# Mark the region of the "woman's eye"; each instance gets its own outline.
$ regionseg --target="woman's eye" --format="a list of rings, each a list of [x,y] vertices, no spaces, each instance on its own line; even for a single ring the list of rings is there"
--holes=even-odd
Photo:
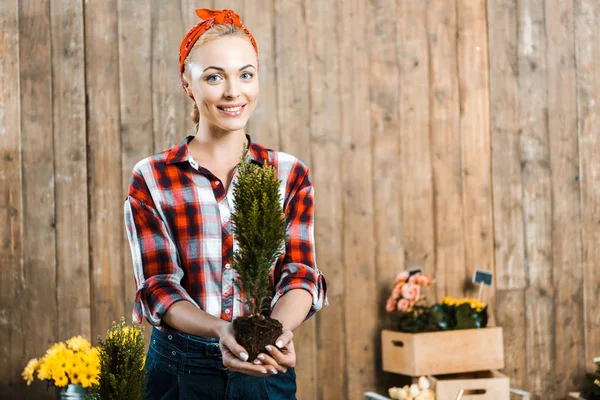
[[[217,74],[213,74],[215,75],[211,75],[206,78],[206,81],[209,82],[213,83],[214,82],[219,82],[217,81],[221,80],[221,76]]]
[[[242,73],[241,77],[246,80],[251,79],[254,75],[252,73],[248,72],[243,72],[245,73]]]

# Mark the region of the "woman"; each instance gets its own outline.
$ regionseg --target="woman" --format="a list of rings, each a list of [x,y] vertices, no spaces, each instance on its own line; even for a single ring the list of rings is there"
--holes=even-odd
[[[254,39],[232,10],[196,10],[202,21],[185,36],[180,49],[180,71],[182,86],[194,103],[193,119],[196,124],[196,135],[188,137],[171,149],[140,161],[134,168],[125,207],[125,221],[132,253],[137,288],[133,318],[139,324],[144,317],[154,326],[146,362],[148,399],[294,399],[296,390],[294,367],[296,360],[292,331],[327,302],[325,281],[315,264],[313,224],[313,190],[306,165],[291,155],[266,149],[244,133],[245,126],[256,105],[259,93],[258,72],[258,51]],[[282,323],[284,331],[273,346],[267,346],[254,362],[248,361],[247,351],[236,342],[232,325],[234,319],[247,313],[236,287],[231,262],[235,243],[229,218],[232,210],[232,180],[245,143],[252,161],[262,165],[268,163],[276,168],[283,195],[283,207],[288,224],[288,236],[285,253],[278,260],[271,273],[273,293],[271,316]]]

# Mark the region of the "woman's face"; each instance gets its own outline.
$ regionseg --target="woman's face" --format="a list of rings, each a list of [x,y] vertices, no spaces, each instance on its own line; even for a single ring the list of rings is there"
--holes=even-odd
[[[255,108],[259,93],[258,68],[257,56],[251,43],[244,38],[232,36],[226,36],[200,45],[189,54],[185,73],[188,84],[186,90],[192,94],[198,107],[202,119],[213,125],[226,131],[237,131],[243,129]]]

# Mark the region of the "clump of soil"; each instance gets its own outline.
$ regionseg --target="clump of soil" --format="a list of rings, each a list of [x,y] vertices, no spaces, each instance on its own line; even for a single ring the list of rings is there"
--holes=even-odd
[[[268,354],[265,346],[274,344],[277,339],[283,332],[282,324],[278,320],[258,314],[236,318],[233,323],[236,341],[248,351],[248,361],[253,361],[261,352]]]

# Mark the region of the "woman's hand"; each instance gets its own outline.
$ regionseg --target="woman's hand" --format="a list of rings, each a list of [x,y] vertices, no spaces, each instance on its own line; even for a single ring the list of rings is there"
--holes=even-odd
[[[231,323],[226,323],[218,330],[219,343],[223,359],[223,365],[230,370],[235,372],[239,372],[250,375],[259,377],[263,377],[277,372],[273,367],[258,365],[248,362],[248,353],[235,339],[235,332]]]
[[[265,346],[269,354],[261,353],[256,357],[263,365],[271,367],[277,371],[283,373],[287,372],[287,368],[291,368],[295,367],[296,361],[296,357],[293,339],[293,332],[287,328],[283,333],[276,341],[276,345]]]

